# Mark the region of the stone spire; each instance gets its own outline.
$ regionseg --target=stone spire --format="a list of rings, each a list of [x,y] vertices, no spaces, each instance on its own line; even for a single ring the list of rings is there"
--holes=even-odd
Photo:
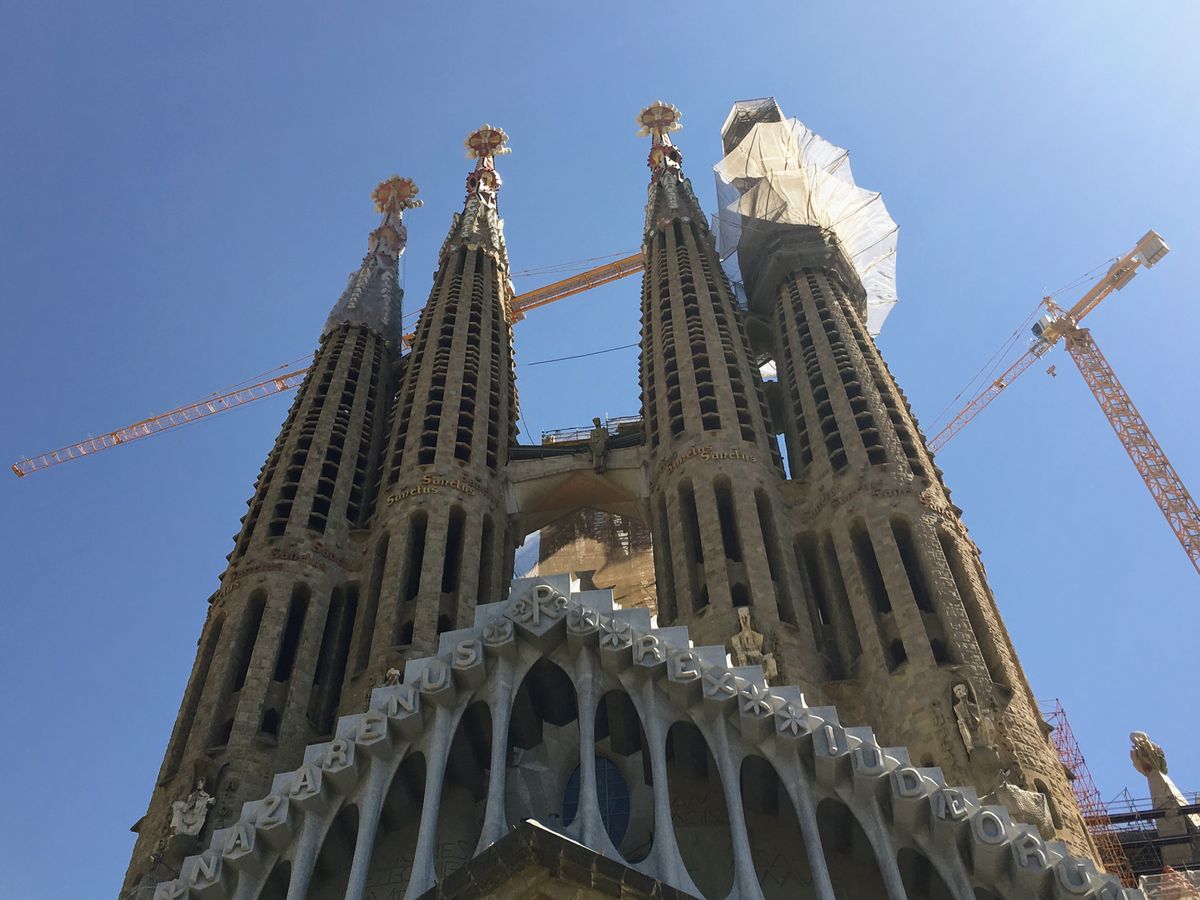
[[[508,137],[503,130],[485,123],[464,140],[468,158],[476,160],[476,167],[466,178],[466,199],[462,213],[454,215],[450,231],[440,251],[440,262],[444,262],[448,254],[458,247],[479,248],[498,262],[507,282],[508,261],[503,232],[503,223],[497,212],[497,199],[502,180],[495,168],[494,157],[512,152],[507,145]]]
[[[400,359],[400,294],[396,267],[405,243],[402,211],[420,205],[412,181],[394,176],[377,187],[373,196],[384,221],[371,233],[368,254],[330,316],[309,371],[261,471],[218,592],[213,595],[189,683],[139,835],[125,884],[138,898],[137,883],[157,872],[177,869],[179,861],[214,830],[235,821],[243,801],[267,788],[275,770],[295,765],[309,741],[330,733],[348,680],[354,680],[349,653],[354,636],[367,630],[358,612],[363,551],[357,535],[373,518],[376,493],[375,473],[388,435],[382,408],[394,393],[393,371]]]
[[[740,309],[721,268],[707,222],[688,181],[682,175],[680,154],[667,135],[680,127],[678,109],[660,101],[644,109],[638,118],[642,135],[653,139],[648,161],[651,170],[643,248],[645,263],[642,297],[641,385],[643,418],[646,423],[650,502],[660,622],[691,627],[705,641],[728,645],[735,659],[784,659],[780,674],[794,680],[813,679],[816,644],[810,627],[799,614],[794,595],[799,579],[795,559],[782,539],[785,529],[782,469],[764,401],[759,373],[750,353]]]
[[[515,440],[516,395],[508,309],[512,291],[501,220],[496,203],[500,181],[493,158],[508,152],[503,130],[485,124],[466,139],[468,154],[477,164],[468,177],[464,209],[456,214],[441,250],[433,287],[418,324],[398,392],[385,461],[374,555],[378,576],[371,580],[365,607],[366,620],[372,622],[372,635],[361,651],[372,672],[381,673],[417,653],[433,650],[440,634],[468,622],[477,601],[500,597],[512,567],[513,542],[508,535],[503,477],[510,444]]]
[[[367,252],[359,269],[351,274],[346,288],[327,319],[323,335],[346,323],[360,324],[375,330],[394,348],[399,348],[402,336],[401,317],[402,290],[399,284],[397,266],[407,244],[407,231],[403,221],[403,211],[424,205],[422,201],[415,198],[419,190],[412,179],[393,176],[377,185],[372,194],[376,209],[383,217],[381,224],[370,233]]]
[[[674,106],[659,100],[645,108],[638,114],[639,136],[651,138],[652,145],[646,162],[652,174],[646,211],[646,235],[656,228],[662,229],[675,220],[704,222],[705,218],[688,180],[683,176],[681,151],[670,141],[669,133],[683,129],[680,111]]]

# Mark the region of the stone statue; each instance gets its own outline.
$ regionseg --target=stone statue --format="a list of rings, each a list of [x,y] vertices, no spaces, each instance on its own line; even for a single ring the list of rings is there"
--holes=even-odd
[[[172,811],[170,829],[172,835],[198,836],[203,828],[209,810],[217,800],[205,791],[205,778],[198,778],[194,788],[185,800],[172,801],[171,807]]]
[[[602,424],[602,420],[598,417],[593,417],[594,426],[589,435],[589,446],[592,456],[593,468],[596,473],[600,474],[605,473],[610,435],[608,429]]]
[[[1155,830],[1158,837],[1176,839],[1161,846],[1162,863],[1166,866],[1179,866],[1191,863],[1200,833],[1200,814],[1182,812],[1191,802],[1175,784],[1169,775],[1164,750],[1152,741],[1145,732],[1135,731],[1130,734],[1131,743],[1130,758],[1135,768],[1146,777],[1154,810],[1161,813],[1161,817],[1155,820]]]
[[[1130,734],[1131,745],[1130,756],[1134,766],[1141,774],[1148,776],[1155,772],[1166,776],[1168,771],[1164,752],[1160,746],[1152,742],[1144,732],[1136,731]]]
[[[765,651],[765,637],[753,629],[749,608],[737,607],[739,630],[730,640],[732,662],[736,666],[760,665],[769,684],[778,676],[778,667],[773,654]]]
[[[969,754],[982,750],[996,751],[996,727],[994,711],[980,706],[973,687],[969,682],[960,682],[952,686],[953,702],[952,706],[960,735]]]
[[[1011,780],[1011,769],[1004,768],[999,771],[998,783],[994,791],[981,799],[981,804],[996,804],[1005,806],[1013,819],[1018,822],[1035,826],[1044,840],[1049,840],[1055,837],[1055,827],[1048,799],[1042,792],[1026,790]]]

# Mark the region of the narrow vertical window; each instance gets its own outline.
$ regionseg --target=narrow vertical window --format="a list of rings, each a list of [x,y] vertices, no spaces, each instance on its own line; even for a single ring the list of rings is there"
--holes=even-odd
[[[465,513],[461,507],[455,506],[450,510],[442,572],[441,589],[442,594],[454,594],[458,589],[461,578],[463,540],[465,527]]]
[[[726,558],[732,562],[742,562],[742,548],[736,520],[736,513],[729,479],[724,478],[715,479],[713,486]]]
[[[478,586],[479,602],[484,603],[491,602],[499,598],[493,597],[492,572],[492,558],[494,550],[494,528],[492,516],[484,514],[481,530]]]
[[[262,619],[266,601],[266,591],[257,591],[250,598],[244,616],[236,652],[237,663],[235,667],[235,675],[232,688],[234,692],[240,691],[245,684],[246,678]]]
[[[408,601],[415,600],[419,592],[424,556],[428,515],[423,511],[417,511],[412,516],[410,522],[404,598]]]
[[[789,594],[779,537],[775,528],[770,501],[766,494],[761,488],[754,492],[761,533],[764,543],[770,577],[774,583],[778,615],[781,621],[793,625],[798,624],[792,599]]]
[[[659,619],[664,625],[676,619],[676,599],[674,581],[673,560],[669,536],[670,526],[667,513],[665,497],[660,496],[658,500],[657,513],[655,520],[656,531],[652,552],[656,567],[657,577],[656,591]]]
[[[366,601],[363,613],[362,627],[358,645],[355,663],[355,672],[362,672],[369,663],[370,654],[389,546],[389,537],[385,534],[377,544],[372,566]]]
[[[335,715],[340,701],[343,682],[349,658],[349,652],[358,606],[358,585],[352,584],[342,588],[335,588],[332,593],[313,680],[308,716],[319,734],[323,735],[331,732]]]
[[[277,655],[273,680],[277,682],[285,682],[289,680],[293,669],[303,630],[303,626],[311,595],[310,589],[305,584],[298,584],[293,589],[284,631]]]
[[[892,607],[871,539],[866,526],[862,520],[857,520],[851,528],[851,537],[859,570],[866,590],[877,612],[886,614],[892,612]]]

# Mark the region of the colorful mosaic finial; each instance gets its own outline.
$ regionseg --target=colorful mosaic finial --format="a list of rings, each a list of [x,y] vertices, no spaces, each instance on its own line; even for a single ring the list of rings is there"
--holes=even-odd
[[[655,175],[670,171],[682,179],[682,154],[671,142],[667,132],[677,131],[682,128],[680,111],[673,105],[659,100],[648,106],[639,113],[637,120],[640,126],[638,136],[651,136],[652,146],[648,157],[647,164]]]
[[[510,153],[511,149],[507,146],[508,136],[502,129],[486,123],[467,137],[464,143],[467,149],[468,158],[480,160],[480,165],[484,165],[483,160]]]
[[[502,182],[494,166],[494,157],[512,152],[507,145],[508,137],[503,130],[486,123],[466,138],[465,143],[468,158],[477,159],[476,168],[468,175],[466,184],[468,197],[477,196],[494,207],[496,194]]]
[[[651,136],[654,145],[672,145],[667,132],[682,130],[681,114],[678,108],[659,99],[645,108],[638,114],[637,121],[640,127],[638,136]]]
[[[377,212],[383,214],[383,221],[369,236],[369,254],[374,255],[382,265],[395,265],[407,242],[407,232],[402,220],[404,210],[423,206],[423,201],[415,198],[419,189],[412,179],[394,175],[376,186],[371,195]]]
[[[420,190],[412,179],[393,175],[388,179],[379,183],[371,194],[377,211],[385,215],[402,213],[403,210],[423,206],[423,201],[415,198]]]

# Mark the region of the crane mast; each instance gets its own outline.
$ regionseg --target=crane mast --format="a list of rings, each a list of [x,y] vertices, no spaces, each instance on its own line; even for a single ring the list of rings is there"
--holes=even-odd
[[[1135,247],[1115,262],[1104,276],[1095,284],[1065,313],[1048,296],[1042,300],[1047,312],[1033,327],[1034,343],[1018,360],[966,405],[951,421],[928,441],[930,451],[937,452],[956,435],[1022,373],[1053,347],[1068,327],[1076,325],[1114,291],[1121,290],[1136,275],[1139,265],[1149,269],[1170,250],[1159,235],[1152,230],[1145,234]]]
[[[1064,332],[1065,346],[1169,524],[1195,568],[1200,574],[1200,510],[1096,343],[1089,329],[1072,326]]]
[[[1021,374],[1061,339],[1194,567],[1200,574],[1200,510],[1088,330],[1078,323],[1112,293],[1122,289],[1135,276],[1139,267],[1151,268],[1170,250],[1157,233],[1149,230],[1134,248],[1114,263],[1103,277],[1068,310],[1063,310],[1049,297],[1042,299],[1046,312],[1033,326],[1034,342],[1017,361],[966,405],[928,444],[933,452],[944,446]]]

